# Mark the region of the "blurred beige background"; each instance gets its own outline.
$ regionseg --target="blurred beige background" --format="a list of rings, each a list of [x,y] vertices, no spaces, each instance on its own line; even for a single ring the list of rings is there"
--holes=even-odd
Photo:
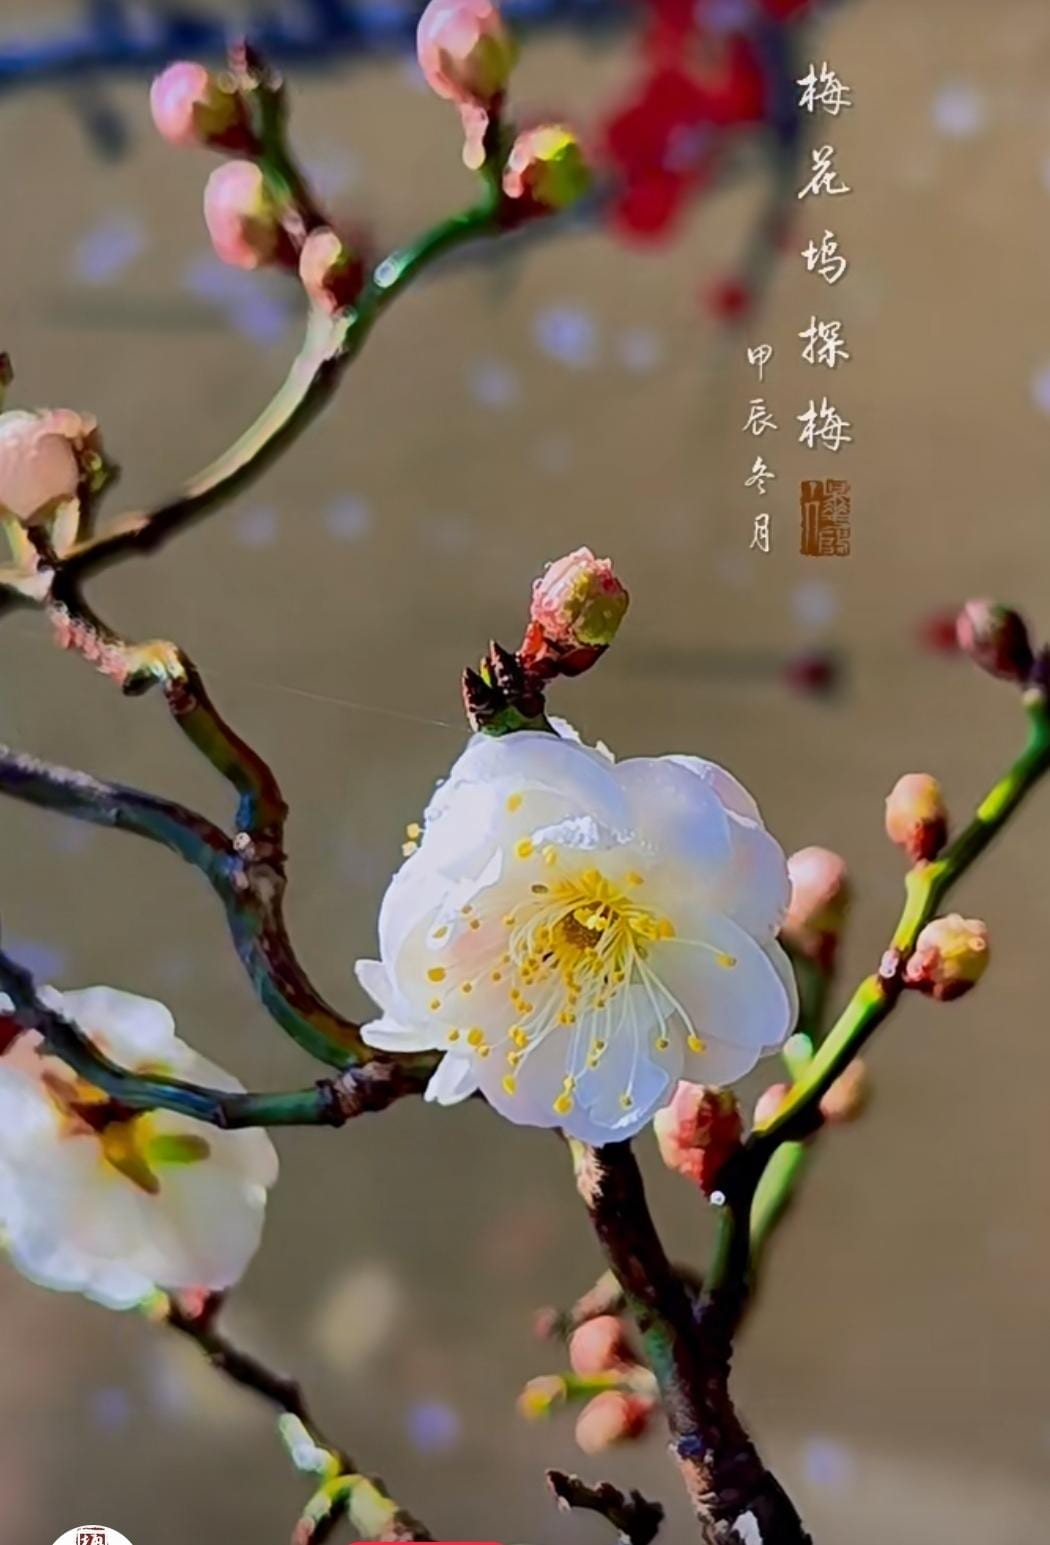
[[[937,772],[961,816],[1011,755],[1022,730],[1009,692],[915,645],[922,617],[975,591],[1014,600],[1049,630],[1050,308],[1050,10],[1039,0],[855,0],[830,18],[812,47],[853,84],[857,107],[833,128],[851,195],[833,210],[852,272],[830,293],[805,275],[791,243],[754,333],[779,349],[767,392],[778,414],[773,554],[748,553],[752,443],[740,433],[753,387],[739,346],[720,343],[696,296],[741,246],[759,193],[755,179],[695,211],[680,241],[640,254],[594,230],[453,268],[420,285],[384,320],[331,412],[253,491],[151,561],[121,567],[93,587],[99,607],[129,634],[174,636],[199,661],[222,708],[277,767],[292,805],[290,919],[308,967],[335,1001],[364,1013],[351,964],[372,950],[375,913],[403,834],[462,741],[457,674],[493,634],[513,643],[532,577],[547,559],[582,542],[613,555],[634,596],[628,627],[594,676],[560,692],[555,707],[623,753],[692,750],[727,763],[749,784],[786,847],[821,840],[848,855],[859,889],[846,983],[874,962],[899,907],[901,866],[881,835],[881,799],[901,771]],[[1050,1248],[1046,946],[1050,796],[1044,791],[956,898],[992,928],[994,968],[962,1005],[907,1004],[872,1050],[877,1101],[860,1127],[831,1135],[774,1258],[768,1287],[739,1356],[739,1402],[822,1545],[1038,1545],[1050,1510]],[[412,1101],[339,1133],[287,1133],[265,1244],[230,1318],[241,1337],[302,1376],[327,1427],[441,1534],[544,1544],[609,1538],[600,1520],[558,1517],[541,1486],[545,1464],[577,1464],[568,1421],[527,1429],[513,1410],[518,1387],[553,1361],[530,1337],[530,1311],[582,1291],[600,1265],[557,1144],[475,1109],[439,1112]],[[279,380],[296,341],[294,298],[284,286],[217,270],[198,210],[209,158],[165,149],[150,132],[138,81],[105,82],[133,137],[122,160],[100,159],[59,91],[20,91],[1,100],[2,342],[17,362],[16,401],[90,407],[126,472],[113,509],[162,493],[239,433]],[[147,1324],[0,1277],[0,1538],[40,1545],[85,1519],[110,1523],[139,1545],[285,1540],[304,1494],[263,1413]],[[257,1086],[315,1076],[255,1006],[204,885],[161,850],[0,805],[0,908],[7,940],[62,986],[104,981],[165,998],[186,1037]],[[468,198],[453,116],[393,61],[296,78],[295,138],[338,206],[395,242]],[[3,624],[0,736],[34,752],[226,812],[223,793],[151,700],[127,702],[22,616]],[[840,562],[799,558],[792,487],[813,468],[786,426],[824,382],[794,363],[796,333],[831,294],[854,356],[833,382],[856,439],[837,467],[854,486],[854,557]],[[629,46],[547,35],[525,49],[519,99],[593,118],[632,78]],[[814,644],[847,652],[848,689],[832,703],[794,696],[752,662]],[[657,1437],[607,1462],[581,1464],[670,1500],[670,1541],[691,1533]],[[651,1167],[654,1204],[674,1253],[702,1258],[707,1219],[688,1189]],[[75,6],[5,1],[5,34],[70,19]]]

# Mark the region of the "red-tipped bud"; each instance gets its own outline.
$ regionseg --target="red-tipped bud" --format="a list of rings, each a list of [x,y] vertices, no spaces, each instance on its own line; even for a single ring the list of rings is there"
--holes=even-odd
[[[989,951],[987,926],[981,921],[964,919],[959,913],[932,920],[920,933],[913,953],[905,966],[904,980],[907,985],[942,1001],[955,999],[970,990],[983,974],[988,964]]]
[[[855,1059],[829,1088],[819,1102],[819,1111],[829,1125],[845,1124],[857,1118],[865,1108],[870,1098],[870,1078],[866,1064],[859,1059]]]
[[[216,252],[222,261],[240,268],[253,269],[281,260],[286,238],[281,227],[278,209],[267,188],[263,174],[259,167],[248,161],[237,160],[225,163],[213,172],[207,183],[204,196],[205,220]]]
[[[232,82],[216,76],[198,62],[180,61],[169,66],[153,82],[150,92],[150,110],[156,129],[169,143],[179,146],[194,145],[244,151],[252,147],[253,141],[242,100]]]
[[[948,812],[940,783],[933,776],[923,773],[912,773],[901,777],[887,798],[885,808],[885,829],[891,841],[903,849],[913,864],[935,858],[946,842],[948,830]]]
[[[775,1117],[791,1089],[789,1084],[782,1082],[769,1086],[759,1097],[755,1105],[753,1115],[753,1123],[756,1128],[763,1127]]]
[[[612,1446],[638,1438],[644,1432],[656,1404],[651,1398],[614,1391],[605,1391],[591,1399],[579,1415],[575,1430],[576,1442],[583,1452],[589,1455],[596,1455]]]
[[[985,598],[967,601],[957,618],[956,629],[959,646],[980,668],[997,677],[1022,685],[1027,682],[1033,663],[1033,654],[1026,624],[1016,611]]]
[[[586,1322],[573,1333],[569,1343],[570,1364],[576,1373],[585,1376],[606,1373],[621,1368],[632,1361],[621,1321],[614,1315],[602,1315]]]
[[[842,930],[850,901],[850,889],[846,861],[832,850],[817,846],[810,846],[796,852],[787,860],[792,897],[780,933],[788,944],[804,955],[829,965]]]
[[[430,0],[419,21],[417,32],[417,56],[424,77],[435,93],[462,106],[489,109],[504,93],[517,56],[516,46],[504,23],[500,10],[491,0]]]
[[[304,243],[299,260],[299,274],[307,294],[313,304],[332,315],[351,306],[360,291],[363,278],[363,264],[334,231],[325,226],[311,231]]]
[[[733,1093],[683,1081],[678,1084],[671,1102],[655,1115],[654,1128],[664,1164],[697,1185],[708,1195],[715,1189],[718,1175],[726,1161],[740,1146],[743,1130],[741,1114]]]
[[[578,201],[587,192],[590,182],[590,172],[579,142],[571,130],[559,125],[545,125],[522,132],[514,142],[507,161],[502,184],[505,197],[517,207],[511,211],[517,217],[559,211]]]

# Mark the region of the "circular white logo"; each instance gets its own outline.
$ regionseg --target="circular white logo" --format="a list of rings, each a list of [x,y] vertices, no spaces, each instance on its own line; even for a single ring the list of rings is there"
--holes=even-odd
[[[132,1545],[122,1533],[102,1525],[87,1524],[78,1526],[61,1535],[54,1545]]]

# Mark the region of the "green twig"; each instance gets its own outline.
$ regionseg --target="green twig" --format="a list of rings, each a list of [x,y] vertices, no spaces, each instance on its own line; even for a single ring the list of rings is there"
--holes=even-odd
[[[707,1302],[733,1326],[744,1308],[753,1258],[760,1251],[786,1206],[805,1160],[801,1147],[819,1123],[819,1102],[897,1005],[903,988],[903,969],[924,926],[936,915],[943,899],[997,835],[1050,768],[1050,710],[1044,690],[1032,688],[1024,698],[1030,733],[1021,755],[983,799],[970,823],[936,860],[915,866],[907,875],[905,905],[888,950],[877,973],[865,978],[771,1119],[752,1134],[739,1157],[731,1161],[721,1179],[726,1203],[720,1222],[716,1259],[708,1276]]]

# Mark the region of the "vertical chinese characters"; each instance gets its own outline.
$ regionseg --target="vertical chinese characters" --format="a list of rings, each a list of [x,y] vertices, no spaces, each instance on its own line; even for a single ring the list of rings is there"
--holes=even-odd
[[[800,551],[807,557],[848,557],[851,550],[851,490],[848,481],[833,478],[802,481],[800,488]],[[796,417],[800,427],[798,442],[809,450],[836,454],[853,442],[852,423],[823,391]],[[811,64],[798,81],[800,110],[814,116],[819,113],[835,120],[853,105],[852,90],[826,61]],[[841,320],[812,313],[806,326],[797,334],[802,343],[801,358],[811,369],[834,371],[852,359]],[[807,179],[797,194],[800,202],[846,196],[853,190],[837,169],[835,145],[826,143],[813,148]],[[820,237],[812,237],[800,253],[807,273],[818,277],[831,289],[845,276],[849,265],[834,231],[826,225]]]

